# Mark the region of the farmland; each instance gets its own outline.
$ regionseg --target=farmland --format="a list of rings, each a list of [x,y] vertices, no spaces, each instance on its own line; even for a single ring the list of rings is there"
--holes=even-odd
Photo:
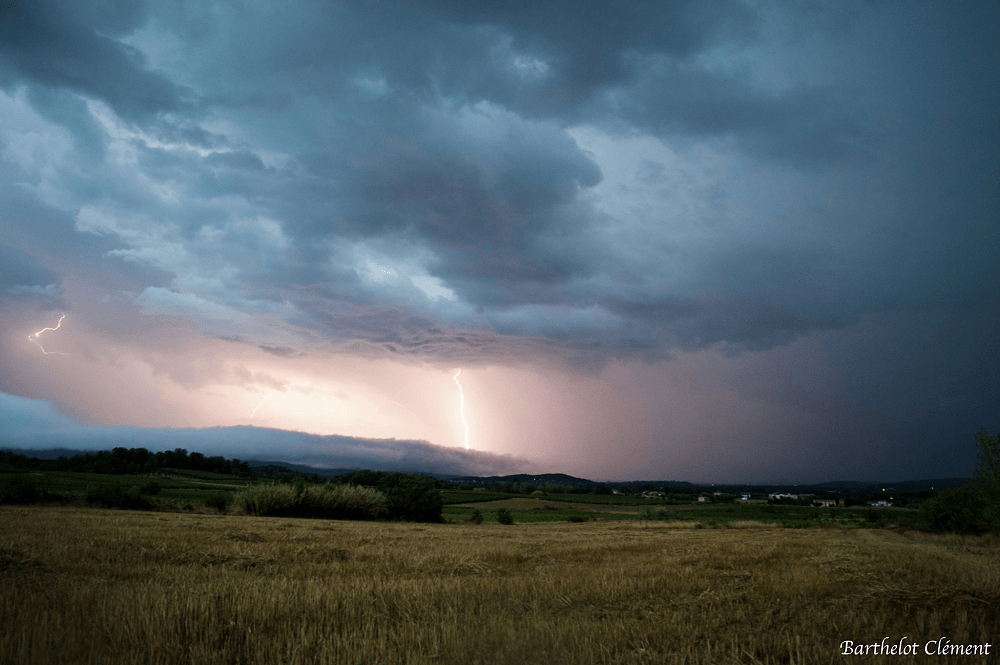
[[[467,521],[478,511],[486,522],[495,522],[499,509],[505,509],[519,522],[583,521],[595,519],[679,521],[693,521],[707,528],[747,520],[792,527],[831,525],[866,527],[894,526],[919,529],[926,525],[919,511],[911,509],[820,508],[790,505],[772,505],[759,501],[713,504],[695,503],[672,505],[634,495],[552,493],[541,496],[508,493],[483,489],[465,490],[446,488],[441,491],[444,520]],[[203,510],[206,505],[216,510],[232,510],[233,498],[242,489],[274,480],[187,469],[166,468],[147,474],[120,474],[46,470],[0,471],[0,496],[18,484],[29,484],[37,493],[72,504],[80,504],[84,498],[105,495],[142,495],[135,506],[164,511]],[[304,486],[319,486],[314,482],[305,482]]]
[[[507,510],[516,522],[535,522],[605,520],[687,521],[709,528],[736,522],[753,521],[790,527],[829,525],[860,527],[897,526],[907,528],[921,528],[925,525],[919,511],[910,509],[818,508],[805,506],[771,505],[764,502],[740,502],[729,504],[708,504],[668,505],[634,496],[587,494],[552,494],[541,496],[510,494],[497,491],[444,489],[440,493],[444,507],[442,515],[445,520],[468,521],[477,510],[486,522],[496,522],[499,509]],[[0,472],[0,494],[18,483],[28,483],[40,493],[47,493],[73,505],[81,504],[85,497],[116,492],[141,496],[141,506],[160,511],[203,510],[207,504],[214,511],[232,509],[233,497],[241,489],[269,481],[216,473],[183,469],[164,469],[154,474],[105,474],[70,471]],[[153,485],[156,492],[147,491]]]
[[[992,643],[1000,626],[1000,543],[995,536],[933,535],[911,530],[848,528],[831,520],[812,528],[789,528],[752,521],[719,522],[715,528],[698,528],[699,521],[663,519],[602,519],[580,522],[418,524],[266,518],[209,513],[117,511],[71,506],[0,506],[0,587],[0,663],[372,663],[841,663],[839,644],[904,638],[923,642],[945,636],[955,643]],[[916,661],[986,663],[989,656],[920,656]],[[886,662],[880,657],[855,656],[851,662]]]

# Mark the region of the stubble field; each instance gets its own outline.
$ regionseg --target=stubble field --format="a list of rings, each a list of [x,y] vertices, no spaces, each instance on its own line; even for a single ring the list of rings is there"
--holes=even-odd
[[[1000,636],[1000,550],[996,537],[935,536],[924,533],[836,528],[789,529],[752,523],[734,523],[723,529],[696,528],[691,522],[611,521],[502,525],[343,522],[182,513],[140,513],[66,507],[0,507],[0,662],[24,664],[92,663],[197,664],[244,663],[305,664],[487,663],[840,663],[893,662],[897,657],[841,656],[840,643],[908,639],[921,645],[944,636],[954,643],[991,643]],[[998,663],[996,656],[926,656],[921,653],[898,662]]]

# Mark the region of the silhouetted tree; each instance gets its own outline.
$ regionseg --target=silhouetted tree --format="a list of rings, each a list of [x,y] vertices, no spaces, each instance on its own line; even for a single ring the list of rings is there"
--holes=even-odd
[[[981,533],[987,530],[988,524],[985,511],[986,504],[980,493],[961,488],[939,492],[935,497],[924,503],[922,507],[929,526],[936,531],[944,531],[958,533]]]
[[[978,451],[976,473],[976,487],[984,500],[986,517],[994,529],[1000,529],[1000,434],[993,437],[989,436],[985,431],[980,431],[977,435],[977,441]]]

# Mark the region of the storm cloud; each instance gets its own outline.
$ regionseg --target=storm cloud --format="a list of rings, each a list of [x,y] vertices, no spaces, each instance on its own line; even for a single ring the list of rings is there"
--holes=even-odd
[[[309,369],[354,360],[422,368],[446,380],[454,368],[538,373],[565,387],[565,414],[586,400],[572,386],[608,378],[624,367],[636,378],[620,395],[645,395],[650,369],[679,380],[684,358],[722,357],[735,368],[811,349],[821,366],[828,434],[809,442],[792,402],[783,402],[771,424],[747,435],[771,464],[760,475],[786,473],[778,459],[788,448],[809,450],[809,475],[854,469],[831,451],[873,448],[887,473],[892,446],[910,446],[928,471],[949,458],[946,448],[983,427],[996,428],[999,281],[994,275],[998,222],[1000,21],[995,3],[839,3],[835,6],[762,2],[456,2],[198,3],[95,0],[7,4],[0,8],[0,293],[7,350],[0,358],[0,391],[57,402],[85,423],[177,427],[235,425],[198,414],[193,390],[242,390],[251,402],[268,393],[337,395]],[[667,426],[647,400],[639,435],[607,441],[606,456],[624,446],[666,473],[688,458],[674,431],[722,449],[740,430]],[[65,311],[79,334],[61,347],[76,354],[62,366],[33,367],[19,341]],[[158,413],[77,394],[85,382],[67,377],[106,372],[117,381],[140,381],[162,406]],[[587,428],[559,418],[509,436],[531,438],[555,460],[588,437]],[[386,381],[365,404],[403,404],[421,438],[454,436],[422,411],[443,406],[402,400]],[[356,421],[337,411],[337,426],[402,435],[403,422]],[[795,369],[772,388],[783,400],[814,378]],[[626,473],[618,462],[603,467],[594,442],[592,473]],[[949,468],[958,476],[972,469],[967,449]],[[691,417],[714,419],[707,401]]]

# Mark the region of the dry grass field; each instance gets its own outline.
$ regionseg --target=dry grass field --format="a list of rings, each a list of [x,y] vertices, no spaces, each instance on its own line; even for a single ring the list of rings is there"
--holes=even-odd
[[[142,513],[59,507],[0,507],[0,664],[55,665],[60,663],[251,664],[542,663],[678,663],[723,665],[729,663],[1000,662],[995,656],[924,656],[924,643],[944,636],[955,643],[1000,642],[1000,550],[996,537],[935,536],[917,532],[833,528],[791,529],[742,522],[718,529],[697,528],[691,523],[612,521],[502,525],[341,522],[201,514]],[[840,642],[871,643],[888,636],[893,643],[904,637],[921,645],[920,656],[842,656]]]

